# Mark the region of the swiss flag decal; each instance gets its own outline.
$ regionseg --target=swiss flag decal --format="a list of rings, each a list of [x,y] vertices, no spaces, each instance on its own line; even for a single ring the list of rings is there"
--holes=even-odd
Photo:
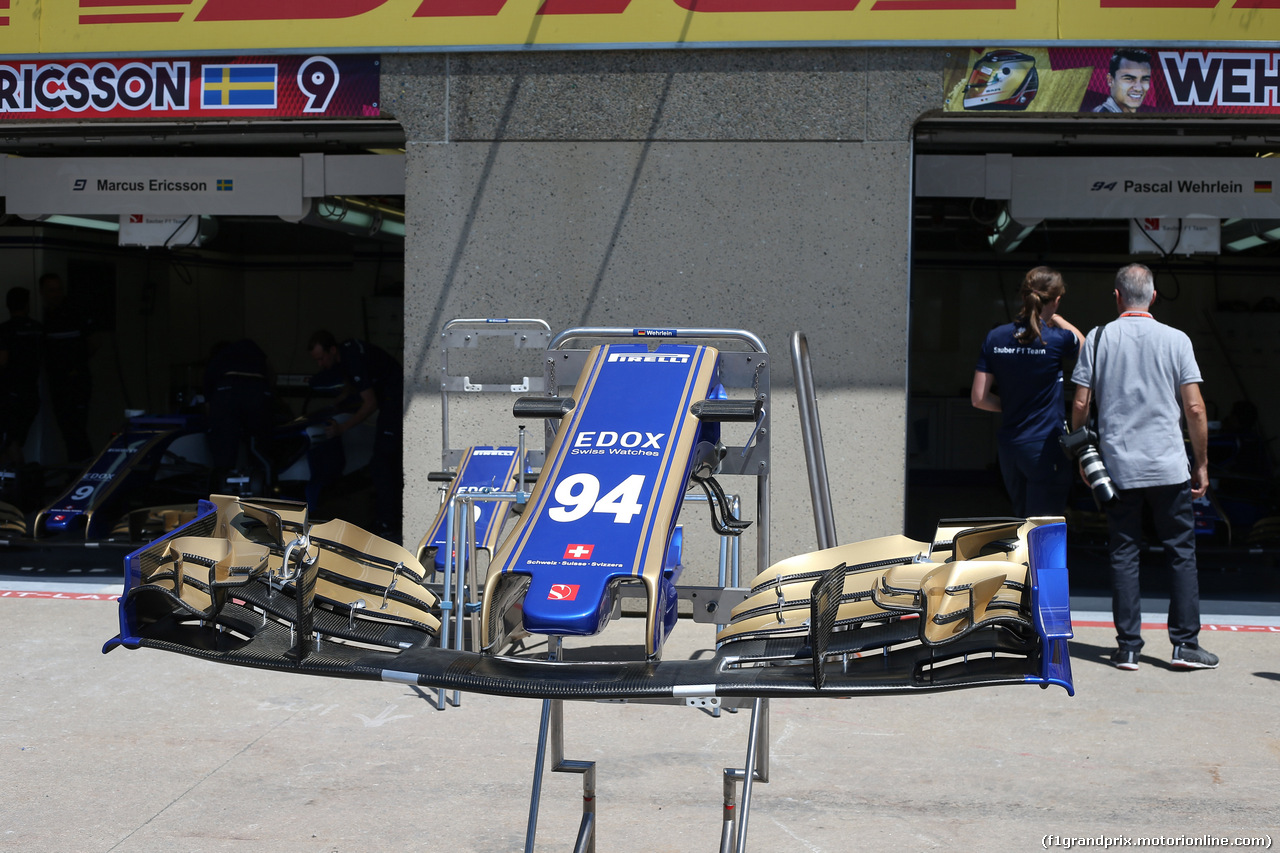
[[[594,544],[569,544],[566,548],[563,559],[570,560],[585,560],[590,558],[594,548]]]
[[[570,601],[575,600],[580,586],[576,584],[566,584],[558,583],[552,584],[548,596],[548,600],[557,601]]]

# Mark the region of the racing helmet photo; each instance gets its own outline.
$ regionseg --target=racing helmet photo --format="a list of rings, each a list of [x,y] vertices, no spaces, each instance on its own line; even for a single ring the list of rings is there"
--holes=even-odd
[[[1034,98],[1038,89],[1038,77],[1033,56],[1011,49],[989,51],[975,63],[964,90],[963,105],[964,110],[1025,110]]]

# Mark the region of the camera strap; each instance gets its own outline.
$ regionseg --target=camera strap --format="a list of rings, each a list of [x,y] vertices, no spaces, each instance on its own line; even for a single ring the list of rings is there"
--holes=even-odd
[[[1110,322],[1098,328],[1093,343],[1090,368],[1090,410],[1085,424],[1096,433],[1098,428],[1097,388],[1096,383],[1098,348],[1105,330]]]

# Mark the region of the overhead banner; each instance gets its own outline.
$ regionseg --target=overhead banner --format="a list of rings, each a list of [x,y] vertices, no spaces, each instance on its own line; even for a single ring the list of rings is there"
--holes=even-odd
[[[1280,39],[1280,4],[1273,0],[1057,0],[1060,30],[1057,40],[1063,43],[1112,44],[1142,39],[1148,44],[1175,42],[1206,44],[1226,41],[1263,43]]]
[[[0,33],[0,55],[25,56],[153,55],[164,52],[290,51],[321,48],[352,52],[396,48],[422,51],[473,48],[575,48],[608,47],[671,48],[684,46],[793,45],[881,42],[975,44],[997,31],[1012,41],[1056,41],[1059,29],[1058,4],[1052,0],[167,0],[8,0]]]
[[[953,53],[948,71],[945,110],[960,112],[1036,112],[1119,114],[1280,115],[1280,50],[1218,49],[1184,50],[1131,48],[1000,48]]]
[[[0,0],[0,57],[69,57],[308,51],[372,52],[403,48],[421,51],[485,48],[507,49],[638,48],[869,44],[973,46],[998,36],[1003,44],[1114,44],[1120,36],[1160,43],[1206,44],[1280,41],[1279,0]]]
[[[379,115],[379,59],[375,56],[296,55],[277,57],[240,57],[217,60],[183,59],[105,59],[64,62],[52,61],[0,62],[0,119],[131,118],[188,118],[375,117]]]

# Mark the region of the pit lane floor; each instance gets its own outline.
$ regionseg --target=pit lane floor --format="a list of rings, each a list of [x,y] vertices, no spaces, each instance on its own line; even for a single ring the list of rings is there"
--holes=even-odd
[[[37,573],[0,565],[0,850],[153,853],[176,851],[511,851],[523,849],[540,702],[464,694],[461,708],[434,709],[435,695],[403,685],[294,676],[222,666],[152,650],[99,652],[115,631],[118,573]],[[1162,626],[1150,627],[1140,671],[1123,673],[1106,663],[1113,637],[1105,607],[1075,600],[1076,638],[1071,645],[1077,693],[1008,686],[919,696],[772,702],[769,783],[755,786],[747,848],[755,851],[948,850],[1033,850],[1075,839],[1227,839],[1226,844],[1185,844],[1183,849],[1224,849],[1235,839],[1280,839],[1280,615],[1206,612],[1203,644],[1223,658],[1217,671],[1173,672]],[[664,706],[566,703],[566,758],[598,761],[598,851],[715,851],[719,845],[723,767],[742,765],[749,716]],[[537,836],[539,851],[570,851],[580,816],[580,777],[547,773]],[[689,657],[711,647],[710,627],[682,620],[667,647],[666,657]],[[607,644],[639,637],[636,620],[620,620],[603,637]],[[1160,621],[1163,604],[1148,600],[1151,621]]]

